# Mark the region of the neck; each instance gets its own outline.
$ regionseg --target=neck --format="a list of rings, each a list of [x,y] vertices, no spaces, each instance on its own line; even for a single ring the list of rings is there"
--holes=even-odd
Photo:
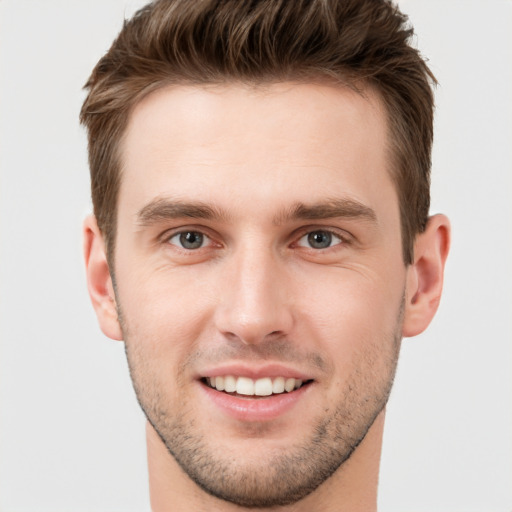
[[[375,512],[377,507],[377,486],[385,411],[382,411],[375,421],[365,437],[347,461],[326,481],[308,496],[293,505],[263,509],[259,511],[300,512],[333,512],[343,510],[354,512]],[[173,458],[152,426],[148,422],[146,430],[150,495],[152,512],[169,512],[178,510],[182,512],[241,512],[247,509],[219,499],[206,493],[200,488],[186,475]]]

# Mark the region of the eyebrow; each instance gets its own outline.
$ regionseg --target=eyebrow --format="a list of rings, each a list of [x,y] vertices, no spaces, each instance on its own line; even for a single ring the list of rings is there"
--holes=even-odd
[[[376,222],[377,218],[374,210],[358,201],[347,198],[337,198],[310,205],[302,203],[296,203],[274,217],[273,221],[274,225],[280,225],[288,221],[305,220],[318,220],[332,218],[338,218],[359,219]],[[145,205],[137,214],[137,223],[142,226],[148,226],[162,221],[180,218],[202,219],[206,220],[225,221],[230,217],[224,210],[202,202],[189,202],[164,198],[158,198]]]
[[[210,205],[200,202],[189,202],[164,198],[159,198],[150,202],[141,209],[137,214],[137,221],[140,226],[148,226],[166,220],[181,218],[186,218],[212,220],[226,220],[227,214],[223,211]]]
[[[331,199],[324,202],[308,205],[301,203],[297,203],[288,210],[274,219],[274,223],[278,225],[289,220],[316,220],[336,218],[361,219],[375,223],[377,220],[376,212],[371,208],[358,201],[348,198],[337,198]]]

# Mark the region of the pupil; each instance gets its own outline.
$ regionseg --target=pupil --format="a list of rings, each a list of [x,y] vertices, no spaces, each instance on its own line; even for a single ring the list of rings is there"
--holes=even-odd
[[[330,246],[332,238],[330,233],[321,231],[317,231],[309,234],[308,239],[309,244],[314,248],[326,248]]]
[[[180,235],[180,242],[184,248],[191,249],[195,249],[201,247],[203,240],[203,234],[196,232],[187,232]]]

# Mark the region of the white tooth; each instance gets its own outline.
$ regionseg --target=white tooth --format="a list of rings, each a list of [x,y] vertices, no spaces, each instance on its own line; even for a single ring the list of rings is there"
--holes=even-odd
[[[224,377],[220,376],[217,376],[215,380],[215,386],[217,390],[222,391],[226,388],[225,387]]]
[[[285,389],[285,379],[282,377],[278,377],[274,379],[272,386],[272,392],[276,394],[279,393],[283,393]]]
[[[214,388],[215,388],[216,384],[216,379],[215,377],[211,377],[208,379],[211,387]]]
[[[260,396],[268,396],[272,394],[273,389],[272,380],[268,378],[262,378],[255,381],[254,386],[254,394]]]
[[[293,378],[287,378],[285,382],[285,389],[287,392],[291,392],[295,387],[295,379]]]
[[[252,379],[245,377],[238,377],[236,385],[236,391],[238,394],[247,395],[254,395],[254,382]]]
[[[296,379],[294,388],[297,389],[302,386],[302,380],[298,379]]]
[[[236,390],[237,385],[237,381],[234,376],[226,376],[224,379],[224,390],[227,392],[235,392]]]

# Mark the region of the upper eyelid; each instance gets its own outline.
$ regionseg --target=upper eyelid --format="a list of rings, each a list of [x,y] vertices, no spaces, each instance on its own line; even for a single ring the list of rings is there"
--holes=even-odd
[[[210,230],[202,226],[179,226],[181,227],[171,228],[164,231],[158,235],[157,239],[164,242],[169,240],[173,237],[179,234],[189,232],[196,232],[201,234],[211,240],[214,238]]]
[[[319,226],[307,226],[299,228],[297,231],[296,229],[294,236],[298,240],[308,234],[313,232],[322,231],[327,232],[339,238],[344,241],[348,242],[354,239],[353,235],[345,230],[340,228]]]
[[[301,239],[310,234],[313,233],[323,232],[328,233],[333,236],[342,240],[344,240],[349,237],[347,237],[343,236],[343,235],[336,231],[327,229],[312,229],[314,230],[309,230],[303,233],[299,238],[300,239]]]
[[[209,240],[211,240],[211,237],[204,233],[200,231],[194,230],[183,230],[174,233],[167,237],[166,236],[166,240],[170,240],[176,237],[185,233],[197,233],[201,235],[205,238]]]

